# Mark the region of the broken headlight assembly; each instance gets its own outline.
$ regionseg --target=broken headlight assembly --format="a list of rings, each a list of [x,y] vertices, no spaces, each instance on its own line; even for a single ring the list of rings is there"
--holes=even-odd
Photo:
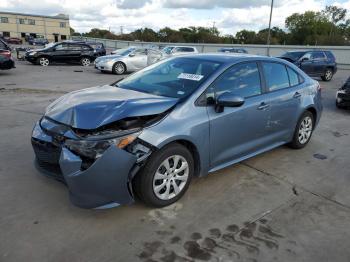
[[[109,134],[108,136],[102,135],[100,137],[96,136],[85,139],[78,140],[68,139],[65,142],[65,146],[73,152],[80,156],[85,157],[91,159],[96,159],[102,156],[102,155],[109,147],[113,145],[120,149],[124,148],[130,144],[140,135],[141,131],[137,132],[121,135],[119,131],[119,137],[118,134],[113,135]]]

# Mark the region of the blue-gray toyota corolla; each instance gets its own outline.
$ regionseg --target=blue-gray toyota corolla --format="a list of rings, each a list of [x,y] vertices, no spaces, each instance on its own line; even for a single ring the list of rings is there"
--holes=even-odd
[[[284,144],[297,149],[305,146],[309,141],[322,113],[321,90],[318,82],[310,78],[293,64],[279,59],[259,56],[220,54],[198,54],[164,60],[133,74],[114,84],[84,89],[66,94],[48,106],[44,115],[35,125],[32,135],[32,143],[36,157],[36,166],[44,173],[64,182],[68,188],[71,201],[78,206],[86,208],[105,208],[132,203],[136,196],[149,205],[159,207],[168,205],[178,200],[185,193],[193,176],[202,176]]]

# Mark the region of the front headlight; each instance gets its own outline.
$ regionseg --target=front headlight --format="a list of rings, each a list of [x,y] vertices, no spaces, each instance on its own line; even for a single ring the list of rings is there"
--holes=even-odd
[[[141,132],[136,132],[138,133],[134,133],[118,137],[110,138],[106,138],[99,140],[77,140],[67,139],[65,142],[65,146],[73,152],[77,154],[91,159],[95,159],[100,157],[105,151],[107,149],[111,146],[115,146],[120,149],[124,148],[135,140],[139,136]]]
[[[31,52],[30,51],[29,56],[34,56],[37,52]]]

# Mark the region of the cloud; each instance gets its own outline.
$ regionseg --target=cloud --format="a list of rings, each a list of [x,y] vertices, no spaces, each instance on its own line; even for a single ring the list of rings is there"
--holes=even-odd
[[[70,18],[70,24],[77,32],[85,32],[95,27],[103,29],[110,29],[115,32],[119,32],[122,25],[126,33],[142,27],[148,27],[157,30],[166,26],[177,29],[190,26],[211,26],[216,21],[216,25],[223,34],[234,34],[241,29],[256,30],[268,27],[269,9],[270,0],[184,0],[73,0],[0,0],[0,10],[7,11],[29,13],[47,15],[55,15],[59,13],[69,14]],[[285,18],[295,12],[303,12],[307,10],[318,10],[323,9],[326,0],[276,0],[273,14],[272,25],[275,26],[284,27],[284,22]],[[350,0],[338,0],[337,5],[350,8]]]
[[[143,7],[146,3],[153,2],[150,0],[118,0],[116,3],[117,6],[122,9],[134,9]]]
[[[271,4],[271,0],[240,0],[236,1],[230,0],[222,0],[218,1],[206,0],[165,0],[164,3],[164,7],[169,8],[183,8],[206,9],[211,9],[216,7],[229,8],[244,8],[261,6],[265,5],[269,5]],[[284,0],[280,0],[275,4],[280,5],[287,1]]]

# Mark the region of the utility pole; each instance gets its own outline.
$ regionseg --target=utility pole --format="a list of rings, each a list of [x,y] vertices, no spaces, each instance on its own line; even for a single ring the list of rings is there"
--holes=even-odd
[[[274,0],[271,0],[271,8],[270,12],[269,25],[268,33],[267,44],[267,56],[270,56],[270,46],[271,30],[271,26],[272,16],[273,10]]]
[[[120,34],[123,35],[123,26],[120,26]]]

